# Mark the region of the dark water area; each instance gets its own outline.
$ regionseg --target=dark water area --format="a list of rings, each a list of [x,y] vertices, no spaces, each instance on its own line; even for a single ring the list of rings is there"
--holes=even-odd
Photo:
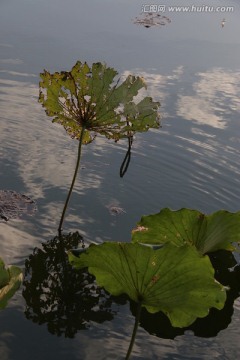
[[[87,243],[109,241],[130,241],[132,230],[142,215],[155,213],[166,206],[175,210],[185,207],[197,209],[208,214],[221,209],[233,212],[239,211],[240,187],[240,139],[240,58],[239,21],[240,11],[238,2],[208,1],[211,6],[233,6],[232,12],[164,12],[172,21],[164,26],[147,28],[133,23],[135,18],[140,15],[143,3],[136,1],[88,1],[37,0],[5,1],[0,2],[0,190],[12,190],[27,195],[36,201],[38,209],[36,215],[6,222],[0,220],[0,256],[6,264],[14,264],[24,269],[26,259],[44,244],[52,246],[64,202],[74,170],[78,142],[68,137],[61,127],[51,122],[38,102],[39,74],[45,69],[51,72],[70,70],[76,61],[103,62],[116,69],[122,78],[131,73],[145,78],[148,94],[161,103],[161,128],[135,135],[132,148],[131,162],[124,178],[119,177],[119,170],[127,149],[127,142],[123,140],[117,143],[99,136],[90,144],[84,147],[80,173],[74,190],[66,220],[66,232],[79,231]],[[26,315],[27,305],[20,288],[10,301],[8,307],[0,312],[0,360],[57,359],[123,359],[126,354],[134,322],[134,311],[127,300],[103,302],[108,312],[101,319],[95,314],[70,338],[52,331],[47,322],[36,317],[29,320]],[[166,360],[203,359],[238,359],[240,354],[239,329],[240,302],[235,298],[232,317],[227,327],[210,337],[195,336],[193,329],[172,338],[165,337],[153,327],[149,330],[145,323],[140,324],[132,359],[162,359]],[[113,206],[121,208],[125,211],[114,217],[109,210]],[[179,5],[193,5],[186,0]],[[202,0],[195,5],[206,5]]]

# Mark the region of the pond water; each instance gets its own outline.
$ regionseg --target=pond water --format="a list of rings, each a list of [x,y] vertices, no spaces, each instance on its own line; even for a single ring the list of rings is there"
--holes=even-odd
[[[154,213],[167,206],[172,209],[193,208],[208,213],[223,209],[234,212],[239,210],[240,188],[239,140],[240,96],[240,9],[237,1],[196,1],[196,6],[233,6],[233,12],[169,12],[167,6],[177,4],[166,2],[166,15],[172,21],[164,26],[147,28],[133,23],[135,18],[140,15],[143,3],[136,1],[116,0],[88,1],[38,0],[0,1],[0,190],[9,189],[28,195],[37,202],[38,210],[35,216],[0,223],[0,255],[7,264],[14,264],[24,268],[25,262],[35,248],[54,239],[66,194],[71,181],[76,159],[77,142],[69,138],[61,127],[51,123],[38,101],[39,74],[45,69],[51,72],[70,70],[77,60],[92,62],[104,62],[118,71],[123,77],[130,73],[143,76],[148,86],[148,94],[161,103],[162,128],[136,135],[133,143],[131,163],[123,179],[119,175],[119,169],[128,148],[124,140],[116,143],[97,137],[95,141],[84,148],[80,174],[75,187],[66,220],[66,232],[80,231],[86,242],[100,243],[107,240],[129,241],[131,232],[142,215]],[[113,302],[109,315],[102,321],[94,316],[70,338],[66,336],[67,331],[58,332],[36,314],[31,319],[27,318],[26,304],[20,289],[0,314],[0,360],[57,359],[122,359],[126,354],[134,321],[128,302]],[[191,330],[172,339],[158,336],[140,326],[132,358],[137,359],[236,359],[240,356],[239,331],[240,302],[236,299],[231,323],[212,337],[195,336]],[[121,207],[125,211],[115,217],[108,211],[111,206]],[[181,5],[192,5],[192,2],[182,1]]]

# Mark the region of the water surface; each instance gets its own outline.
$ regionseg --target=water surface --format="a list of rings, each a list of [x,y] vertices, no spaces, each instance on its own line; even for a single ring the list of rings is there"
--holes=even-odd
[[[76,160],[77,142],[70,139],[61,128],[51,122],[38,102],[38,88],[39,74],[45,68],[51,72],[71,69],[77,60],[92,62],[102,61],[115,68],[123,78],[130,73],[143,76],[148,86],[148,93],[157,101],[161,102],[162,128],[135,136],[130,167],[123,178],[119,178],[119,169],[128,145],[123,141],[116,144],[99,137],[91,144],[84,148],[81,174],[76,185],[67,219],[67,231],[80,231],[87,241],[100,243],[105,240],[130,241],[130,232],[142,215],[158,212],[163,207],[178,209],[184,207],[194,208],[209,213],[221,209],[239,211],[240,185],[239,147],[240,75],[239,7],[237,2],[229,1],[227,5],[234,6],[233,13],[165,13],[172,21],[164,27],[148,29],[134,24],[132,20],[140,14],[142,2],[119,0],[113,3],[109,0],[86,2],[73,0],[13,1],[1,1],[0,8],[0,179],[1,189],[11,189],[25,194],[37,201],[39,211],[35,217],[0,224],[0,255],[7,264],[17,264],[22,267],[34,248],[50,240],[56,235],[59,218]],[[73,340],[50,334],[45,324],[39,325],[24,317],[25,303],[19,290],[6,309],[0,313],[0,357],[4,360],[49,358],[54,359],[122,359],[127,349],[134,320],[128,305],[112,305],[116,313],[113,320],[102,323],[90,322],[87,330],[79,330]],[[140,328],[133,355],[133,359],[234,359],[239,357],[239,306],[236,302],[233,319],[227,329],[221,331],[216,337],[202,339],[189,332],[172,340],[159,338]],[[112,216],[109,212],[109,205],[121,206],[126,212],[118,216]],[[209,5],[226,5],[223,1],[211,1]],[[222,29],[221,23],[224,17],[227,21]],[[197,5],[205,4],[198,0]]]

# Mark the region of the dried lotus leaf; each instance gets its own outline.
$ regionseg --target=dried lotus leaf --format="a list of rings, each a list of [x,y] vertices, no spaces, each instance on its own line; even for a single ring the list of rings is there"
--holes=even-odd
[[[16,192],[11,190],[0,190],[0,218],[6,221],[10,219],[16,219],[22,216],[23,214],[32,215],[34,214],[37,208],[36,209],[36,204],[32,199],[25,195]]]

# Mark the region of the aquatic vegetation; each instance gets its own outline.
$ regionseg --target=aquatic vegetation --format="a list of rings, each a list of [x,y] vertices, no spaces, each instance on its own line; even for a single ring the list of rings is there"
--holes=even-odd
[[[36,204],[32,199],[25,195],[16,192],[11,190],[0,190],[0,218],[6,221],[10,219],[14,219],[18,218],[24,214],[31,215],[32,215],[36,212],[37,208],[36,209]]]
[[[129,136],[129,130],[132,134],[137,131],[146,131],[150,128],[159,128],[158,102],[153,102],[151,97],[146,97],[138,103],[133,102],[133,98],[138,94],[139,90],[146,87],[144,80],[140,77],[130,75],[120,84],[120,79],[114,81],[117,71],[101,63],[94,63],[91,68],[87,63],[81,63],[79,60],[70,71],[56,72],[51,74],[45,70],[40,76],[42,80],[39,85],[40,89],[39,99],[46,111],[47,115],[53,117],[53,122],[61,123],[72,138],[80,139],[82,133],[84,133],[82,143],[88,143],[92,141],[97,133],[116,140]]]
[[[155,26],[159,27],[164,26],[167,24],[171,23],[171,22],[170,18],[164,15],[162,15],[156,12],[143,12],[142,14],[136,17],[133,21],[134,24],[141,25],[147,28],[153,27]],[[147,6],[149,5],[144,5]]]
[[[29,306],[26,312],[28,317],[35,317],[30,312],[34,302],[32,285],[45,294],[51,294],[47,307],[56,308],[56,318],[64,317],[55,305],[57,298],[51,299],[52,294],[58,293],[61,299],[66,299],[72,288],[79,295],[79,286],[85,290],[86,267],[90,275],[95,277],[100,293],[104,289],[112,296],[126,295],[137,305],[134,328],[126,359],[130,357],[143,308],[151,314],[165,314],[173,327],[188,328],[198,319],[206,318],[210,311],[223,309],[227,299],[226,288],[228,282],[221,284],[218,280],[209,256],[220,250],[235,251],[234,243],[239,243],[240,225],[240,212],[232,213],[222,210],[206,215],[196,210],[182,209],[175,211],[163,209],[157,214],[144,216],[133,230],[131,243],[107,242],[100,245],[93,245],[78,252],[71,250],[68,255],[69,263],[66,254],[62,251],[61,262],[56,248],[53,253],[58,262],[56,264],[58,270],[51,268],[55,260],[48,261],[48,252],[38,251],[26,263],[27,272],[34,270],[31,282],[26,281],[24,294]],[[54,244],[63,245],[67,238],[60,234],[66,211],[76,178],[80,162],[82,145],[90,143],[99,134],[113,140],[128,139],[128,149],[120,169],[120,176],[124,176],[130,161],[133,136],[136,132],[143,132],[160,126],[158,109],[160,104],[147,97],[135,104],[136,97],[141,89],[146,87],[142,78],[129,75],[124,81],[114,80],[118,72],[100,63],[94,63],[91,68],[88,64],[79,62],[69,71],[51,74],[45,70],[41,75],[39,100],[45,109],[47,115],[53,118],[53,121],[62,125],[70,137],[79,141],[77,161],[72,181],[59,224],[59,236],[52,240]],[[41,266],[47,263],[50,268],[41,272],[44,276],[36,287],[36,280],[39,275],[32,260],[41,255],[44,260]],[[112,215],[122,214],[125,210],[111,203],[108,208]],[[146,18],[135,22],[141,24],[146,21],[145,27],[155,25],[152,13]],[[170,20],[165,17],[158,17],[158,25],[163,25]],[[78,279],[76,272],[72,272],[71,266],[81,271]],[[48,274],[56,274],[53,280],[48,278]],[[231,309],[235,292],[230,301]],[[86,292],[86,299],[91,294]],[[39,313],[40,320],[43,314]],[[71,249],[67,246],[65,250]]]
[[[130,299],[137,303],[137,310],[132,337],[126,358],[129,359],[135,339],[142,308],[146,308],[149,313],[156,313],[160,311],[165,313],[174,327],[185,327],[190,325],[198,318],[207,316],[210,308],[214,307],[220,310],[224,307],[226,296],[225,288],[214,277],[214,270],[208,256],[201,256],[194,247],[187,245],[179,247],[169,243],[156,250],[144,245],[129,243],[116,243],[112,242],[99,245],[92,245],[83,253],[79,257],[70,252],[69,261],[75,268],[80,269],[88,268],[88,272],[96,277],[97,284],[104,287],[109,293],[116,296],[124,293],[128,295]]]
[[[134,100],[141,89],[146,88],[143,78],[130,75],[122,82],[120,78],[116,80],[117,71],[101,63],[94,63],[91,68],[86,62],[82,64],[79,60],[70,71],[56,72],[52,74],[45,70],[44,73],[40,74],[41,80],[39,86],[39,101],[45,109],[47,115],[53,118],[53,122],[61,124],[72,138],[79,140],[78,154],[76,166],[71,186],[64,207],[58,230],[61,231],[62,226],[68,204],[76,178],[80,162],[82,144],[87,144],[93,141],[97,134],[103,135],[110,139],[117,141],[123,138],[128,138],[137,132],[144,132],[151,128],[157,128],[160,126],[159,119],[159,102],[153,102],[152,97],[145,97],[137,103]]]
[[[7,221],[10,219],[16,219],[20,217],[25,214],[30,215],[34,215],[37,209],[36,204],[32,199],[25,195],[16,192],[11,190],[0,190],[0,219]],[[13,296],[20,286],[22,282],[23,277],[22,272],[20,268],[16,266],[9,266],[7,269],[2,259],[0,257],[0,310],[6,307],[9,299]]]
[[[122,214],[127,212],[122,208],[119,205],[118,207],[116,203],[116,206],[114,203],[110,203],[112,204],[107,205],[107,207],[109,211],[110,214],[114,216],[115,216]]]
[[[223,315],[218,312],[219,326],[226,327],[231,319],[234,299],[239,296],[239,268],[231,252],[235,250],[240,238],[240,212],[232,213],[222,210],[206,215],[196,210],[188,209],[182,209],[175,211],[165,208],[157,214],[144,216],[132,232],[132,243],[108,242],[98,245],[92,245],[85,251],[78,254],[69,251],[69,261],[75,268],[80,269],[88,268],[88,272],[96,277],[96,281],[99,286],[103,287],[111,294],[116,296],[124,293],[136,304],[135,317],[135,323],[130,344],[126,358],[129,359],[136,335],[138,325],[141,320],[142,308],[157,316],[165,314],[173,327],[193,329],[198,326],[191,324],[208,316],[209,312],[214,315],[214,311],[225,309]],[[226,289],[230,293],[227,298]],[[235,268],[229,270],[229,266]],[[212,330],[217,331],[218,327]]]
[[[139,302],[151,313],[162,311],[167,314],[174,326],[182,327],[190,324],[198,317],[203,317],[207,315],[210,307],[215,307],[219,309],[223,307],[226,297],[225,291],[221,285],[214,280],[214,272],[209,258],[200,256],[196,250],[188,246],[178,247],[171,244],[167,244],[160,249],[154,250],[144,245],[128,243],[104,243],[101,245],[92,245],[78,258],[70,254],[70,262],[77,268],[88,268],[88,271],[95,276],[98,284],[114,295],[119,295],[125,292],[134,302]]]
[[[21,269],[15,266],[10,266],[10,267],[6,269],[4,263],[0,257],[0,310],[5,308],[8,302],[8,301],[15,293],[20,286],[22,281],[22,274]]]
[[[227,328],[231,322],[234,311],[234,304],[237,298],[239,298],[240,288],[240,266],[231,251],[219,250],[208,255],[215,271],[214,275],[215,279],[227,288],[226,294],[227,296],[223,309],[219,310],[215,308],[211,308],[208,315],[203,318],[197,318],[195,322],[187,327],[181,328],[173,327],[167,316],[162,312],[151,314],[143,308],[141,314],[139,325],[149,333],[162,339],[173,339],[184,334],[187,331],[191,331],[195,336],[205,338],[212,338],[218,335],[219,332]],[[130,303],[130,308],[133,315],[135,318],[137,311],[137,304],[133,302]]]
[[[199,211],[190,209],[183,208],[177,211],[173,211],[167,208],[163,208],[159,213],[151,215],[143,216],[137,226],[132,232],[132,240],[133,242],[156,245],[160,245],[169,242],[177,246],[181,246],[187,244],[196,247],[200,254],[204,254],[223,249],[232,251],[235,250],[233,243],[240,243],[240,212],[232,213],[224,210],[220,210],[209,215],[205,215]]]

